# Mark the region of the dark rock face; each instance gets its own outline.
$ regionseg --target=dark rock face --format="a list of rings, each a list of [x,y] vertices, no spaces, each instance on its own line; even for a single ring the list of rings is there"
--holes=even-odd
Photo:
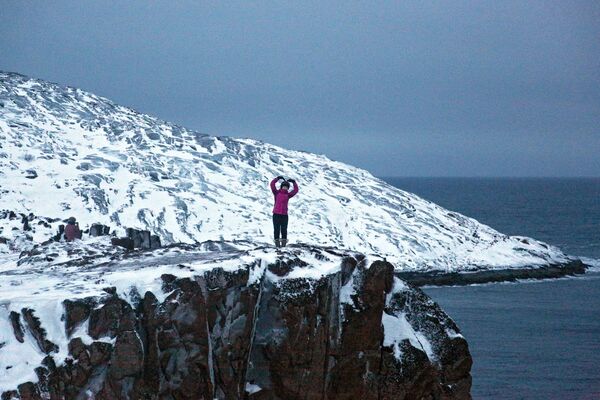
[[[126,231],[127,237],[133,240],[134,244],[134,248],[150,249],[150,237],[151,235],[149,231],[145,230],[139,230],[131,228],[127,228]]]
[[[24,341],[24,335],[23,328],[20,322],[20,314],[16,312],[12,311],[10,314],[10,319],[13,330],[13,334],[14,334],[16,339],[21,343],[25,342]]]
[[[39,383],[25,382],[14,392],[5,392],[2,398],[33,399],[207,399],[305,399],[469,399],[471,359],[467,344],[452,320],[420,290],[406,285],[394,276],[393,266],[385,261],[367,262],[362,256],[353,255],[345,257],[339,272],[316,279],[286,277],[289,273],[304,266],[301,259],[271,264],[260,278],[252,277],[253,265],[230,272],[217,267],[194,277],[162,276],[164,292],[169,293],[162,303],[151,291],[131,303],[119,297],[114,289],[107,289],[104,297],[65,301],[65,328],[69,336],[87,320],[91,343],[76,337],[69,341],[69,359],[61,363],[48,356],[37,370]],[[428,351],[415,345],[406,332],[390,331],[385,319],[404,318],[429,344]],[[24,310],[22,314],[29,332],[40,332],[36,340],[48,354],[52,350],[31,310]]]
[[[39,319],[34,315],[34,311],[25,307],[22,311],[23,318],[28,328],[35,340],[38,346],[41,351],[47,354],[51,352],[56,352],[58,349],[56,345],[50,341],[46,339],[46,333],[45,329],[41,325]],[[16,340],[19,340],[18,336]]]
[[[157,235],[152,235],[148,230],[139,230],[131,228],[126,228],[126,235],[128,236],[121,238],[112,238],[111,241],[113,245],[125,248],[129,250],[140,249],[149,249],[153,250],[161,247],[160,237]]]
[[[89,316],[94,303],[92,299],[86,299],[82,300],[66,300],[63,302],[65,309],[65,329],[68,337],[70,337],[74,330],[86,320]]]
[[[161,243],[160,238],[158,235],[151,235],[150,240],[150,249],[152,249],[153,250],[161,247]]]
[[[89,234],[93,237],[109,235],[110,231],[110,227],[105,225],[99,224],[92,224],[89,230]]]
[[[134,241],[127,237],[123,237],[125,238],[111,238],[111,243],[113,246],[117,246],[122,247],[128,250],[134,250]]]

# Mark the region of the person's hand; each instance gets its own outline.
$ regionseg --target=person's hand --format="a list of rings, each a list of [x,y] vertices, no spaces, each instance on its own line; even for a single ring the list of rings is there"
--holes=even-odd
[[[277,176],[276,179],[279,180],[285,180],[284,177],[280,176]]]
[[[286,180],[291,183],[295,183],[296,181],[294,179],[290,178],[291,179]]]

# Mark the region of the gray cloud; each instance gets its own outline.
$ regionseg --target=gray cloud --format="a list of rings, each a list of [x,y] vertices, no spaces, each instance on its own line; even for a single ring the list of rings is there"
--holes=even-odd
[[[368,2],[360,3],[334,2],[205,3],[189,2],[55,2],[47,3],[4,2],[0,15],[0,68],[87,89],[139,110],[211,134],[252,137],[293,148],[325,153],[332,158],[366,168],[379,175],[446,176],[600,176],[600,5],[596,2]]]

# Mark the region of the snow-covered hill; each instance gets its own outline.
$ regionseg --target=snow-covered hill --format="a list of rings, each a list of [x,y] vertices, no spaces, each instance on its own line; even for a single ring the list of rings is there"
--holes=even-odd
[[[455,270],[546,265],[567,262],[568,258],[558,249],[532,239],[506,236],[472,219],[447,210],[419,197],[392,187],[364,170],[331,160],[322,155],[289,150],[255,140],[211,136],[192,131],[131,110],[89,93],[12,73],[0,73],[0,209],[59,219],[75,216],[84,227],[96,222],[118,228],[131,227],[148,229],[159,234],[163,242],[199,242],[207,240],[251,240],[255,242],[271,242],[272,232],[271,214],[272,195],[268,187],[269,179],[278,175],[296,178],[301,191],[290,203],[290,241],[337,247],[381,255],[403,270]],[[0,251],[17,250],[19,229],[12,230],[16,221],[4,218],[0,224],[0,236],[9,240],[7,244],[0,243]],[[55,229],[56,221],[48,220],[46,230],[38,229],[33,237],[34,243],[48,239]]]

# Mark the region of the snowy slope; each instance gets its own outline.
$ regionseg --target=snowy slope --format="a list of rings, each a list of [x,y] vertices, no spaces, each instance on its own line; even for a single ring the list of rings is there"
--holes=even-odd
[[[254,140],[211,136],[192,131],[131,110],[89,93],[12,73],[0,73],[0,209],[53,218],[77,217],[83,228],[97,222],[121,229],[125,227],[146,228],[160,235],[163,243],[178,242],[194,243],[209,240],[251,240],[255,242],[271,242],[272,232],[271,217],[272,195],[268,187],[269,180],[276,175],[295,178],[299,182],[300,194],[290,201],[290,237],[292,241],[344,248],[384,256],[402,270],[432,269],[445,270],[530,266],[564,262],[568,259],[560,250],[532,239],[506,236],[472,219],[447,210],[412,194],[394,188],[364,170],[331,160],[322,155],[290,150]],[[0,224],[0,235],[8,238],[17,235],[4,219]],[[33,241],[43,241],[51,235],[49,228],[43,235],[37,234]],[[10,244],[0,246],[0,252],[9,250]]]

